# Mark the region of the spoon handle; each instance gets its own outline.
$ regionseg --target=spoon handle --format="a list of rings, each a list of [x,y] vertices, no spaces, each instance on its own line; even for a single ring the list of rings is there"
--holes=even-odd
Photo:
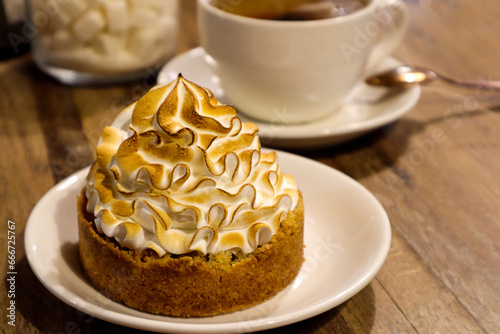
[[[441,79],[449,83],[466,87],[490,90],[500,90],[500,81],[484,80],[479,80],[457,79],[453,79],[445,77],[440,75]]]

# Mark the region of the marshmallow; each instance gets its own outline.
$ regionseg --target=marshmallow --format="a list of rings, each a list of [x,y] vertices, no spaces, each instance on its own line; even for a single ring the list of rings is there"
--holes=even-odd
[[[71,20],[73,20],[80,15],[86,10],[87,6],[87,5],[84,0],[72,0],[60,5],[61,9],[67,17]]]
[[[68,14],[63,11],[58,1],[54,0],[49,0],[45,2],[40,2],[37,10],[41,10],[45,12],[48,16],[52,18],[50,24],[52,29],[58,29],[65,28],[71,23],[71,19]],[[36,17],[37,12],[36,11],[32,17]]]
[[[170,17],[163,17],[158,21],[157,26],[156,32],[158,39],[162,43],[170,44],[175,45],[175,44],[176,43],[172,42],[175,38],[175,34],[177,30],[176,27],[176,22],[174,18]]]
[[[151,5],[158,8],[163,12],[172,14],[170,15],[172,16],[176,16],[177,12],[178,2],[176,1],[155,0],[154,0],[151,0],[155,2],[156,3]]]
[[[157,26],[158,28],[157,29],[161,36],[163,34],[168,34],[168,32],[177,30],[176,29],[176,22],[175,18],[171,17],[162,17],[162,18],[158,20]]]
[[[64,29],[59,29],[54,33],[52,41],[52,48],[55,50],[67,50],[74,49],[80,46],[81,43],[76,39],[74,37],[68,30]]]
[[[127,6],[126,1],[120,0],[118,1],[108,1],[104,3],[104,5],[106,16],[108,28],[109,32],[121,32],[125,31],[128,27],[128,15]]]
[[[143,8],[136,7],[132,12],[130,18],[130,24],[133,26],[146,28],[144,27],[150,27],[155,26],[157,21],[158,21],[158,15],[155,11],[151,9]]]
[[[34,13],[41,13],[48,22],[39,27],[38,41],[37,45],[47,53],[44,57],[61,66],[91,72],[102,72],[111,73],[126,70],[136,70],[152,64],[173,51],[175,46],[174,36],[177,22],[176,11],[178,0],[32,0]]]
[[[112,53],[122,49],[125,44],[125,35],[118,35],[106,33],[99,33],[93,40],[93,46],[96,52],[107,55],[111,55]]]
[[[143,58],[150,57],[156,43],[156,29],[137,29],[130,34],[128,44],[128,49],[130,53],[134,55],[138,58]]]
[[[78,18],[75,22],[73,26],[73,31],[76,37],[83,41],[87,41],[91,38],[105,26],[105,21],[102,15],[99,11],[95,10],[91,10],[86,13],[82,16]]]
[[[37,2],[36,11],[42,11],[48,15],[50,17],[57,15],[60,10],[60,6],[57,0],[48,0],[46,1],[39,1]]]

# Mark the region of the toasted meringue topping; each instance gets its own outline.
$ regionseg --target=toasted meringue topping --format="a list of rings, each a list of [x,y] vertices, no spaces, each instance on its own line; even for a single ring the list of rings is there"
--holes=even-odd
[[[262,153],[256,125],[252,123],[242,123],[233,107],[220,104],[211,92],[188,81],[180,76],[171,83],[154,87],[143,97],[120,113],[111,126],[105,128],[97,145],[97,158],[89,173],[86,194],[88,199],[87,210],[94,215],[98,232],[115,239],[123,246],[137,250],[152,249],[162,256],[167,253],[183,254],[195,251],[214,254],[226,250],[248,253],[269,242],[290,210],[294,209],[298,200],[298,191],[294,179],[280,171],[275,153]]]

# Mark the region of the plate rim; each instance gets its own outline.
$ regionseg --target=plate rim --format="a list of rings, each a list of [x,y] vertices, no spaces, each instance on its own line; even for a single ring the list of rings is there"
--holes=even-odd
[[[35,262],[36,252],[33,248],[36,237],[31,231],[36,224],[35,216],[50,199],[53,194],[59,192],[84,178],[90,167],[86,167],[72,174],[55,185],[43,195],[31,212],[26,225],[24,238],[26,257],[31,268],[40,282],[54,295],[69,306],[105,321],[119,325],[139,329],[159,332],[172,331],[182,333],[218,333],[225,331],[247,332],[244,328],[246,323],[260,320],[261,318],[246,320],[240,320],[224,323],[192,323],[170,322],[166,320],[141,318],[134,315],[130,315],[106,308],[83,299],[79,294],[74,293],[67,287],[62,284],[49,284],[43,273],[43,266]],[[383,233],[383,240],[374,263],[366,273],[339,296],[334,296],[319,303],[312,307],[308,307],[306,311],[296,311],[276,316],[270,321],[254,326],[247,326],[249,331],[264,330],[284,326],[308,319],[334,308],[351,298],[369,284],[380,270],[388,255],[391,243],[391,227],[389,218],[384,208],[375,196],[364,186],[349,176],[323,163],[294,154],[277,150],[272,150],[278,153],[278,158],[285,155],[289,159],[300,159],[303,163],[312,164],[316,168],[322,168],[325,172],[332,173],[348,182],[350,186],[369,198],[373,210],[377,210],[384,220],[379,223]]]

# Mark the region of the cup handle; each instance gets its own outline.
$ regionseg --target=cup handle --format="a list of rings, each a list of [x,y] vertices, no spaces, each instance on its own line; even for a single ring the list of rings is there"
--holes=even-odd
[[[382,38],[376,43],[368,60],[367,69],[370,69],[377,65],[390,55],[398,46],[403,38],[408,28],[409,22],[409,13],[406,5],[400,0],[384,0],[377,10],[375,20],[380,24],[382,33]]]

